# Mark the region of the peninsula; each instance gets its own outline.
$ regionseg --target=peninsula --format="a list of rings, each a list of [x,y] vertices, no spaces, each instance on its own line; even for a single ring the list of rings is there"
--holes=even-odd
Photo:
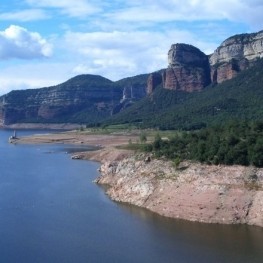
[[[87,134],[87,132],[72,131],[63,133],[31,136],[18,139],[18,143],[67,143],[95,145],[100,143],[100,150],[78,153],[79,159],[87,159],[101,162],[100,172],[101,176],[94,181],[99,184],[104,184],[108,186],[107,194],[113,201],[124,202],[146,208],[161,215],[169,217],[208,223],[233,224],[249,224],[263,227],[263,168],[248,167],[235,165],[231,166],[217,165],[209,165],[188,161],[183,161],[177,167],[170,161],[160,158],[155,158],[150,154],[117,148],[117,146],[128,144],[129,141],[135,141],[139,136],[135,134],[112,134],[108,135],[94,134]]]

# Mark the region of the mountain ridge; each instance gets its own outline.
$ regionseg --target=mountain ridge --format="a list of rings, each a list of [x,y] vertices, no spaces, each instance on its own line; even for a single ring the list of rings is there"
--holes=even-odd
[[[180,91],[175,92],[172,90],[165,89],[159,86],[151,95],[143,99],[131,107],[105,121],[106,125],[125,123],[132,123],[144,128],[173,129],[193,130],[234,120],[242,121],[249,120],[262,120],[263,112],[263,89],[262,85],[263,81],[263,59],[259,59],[254,66],[240,73],[234,78],[217,85],[212,84],[198,92],[188,93]]]
[[[197,48],[191,45],[181,43],[173,44],[168,53],[168,67],[150,74],[144,74],[119,80],[114,82],[108,79],[98,75],[85,74],[76,76],[56,86],[42,88],[13,91],[0,97],[0,125],[4,126],[16,123],[26,122],[39,123],[83,123],[89,125],[96,125],[116,114],[121,116],[122,112],[139,101],[144,98],[153,97],[161,99],[167,89],[172,91],[168,104],[166,103],[167,111],[173,106],[185,100],[188,93],[192,93],[199,92],[234,78],[241,72],[253,67],[263,55],[263,30],[256,33],[235,35],[223,41],[219,47],[210,55],[205,54]]]

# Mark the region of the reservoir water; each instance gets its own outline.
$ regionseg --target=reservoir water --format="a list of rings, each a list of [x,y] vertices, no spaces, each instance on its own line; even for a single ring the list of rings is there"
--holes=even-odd
[[[91,182],[99,175],[97,171],[99,164],[87,161],[71,160],[68,152],[68,147],[64,145],[13,145],[8,143],[8,138],[13,131],[0,130],[0,262],[11,263],[69,262],[80,263],[84,262],[97,263],[149,263],[209,263],[250,263],[263,262],[263,228],[240,225],[231,226],[202,224],[164,218],[148,211],[128,205],[120,204],[111,201],[105,194],[103,189]],[[42,131],[19,131],[19,135],[29,134]]]

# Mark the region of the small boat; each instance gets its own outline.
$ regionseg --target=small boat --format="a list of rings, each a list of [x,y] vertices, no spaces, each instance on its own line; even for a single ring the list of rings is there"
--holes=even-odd
[[[15,129],[13,135],[12,134],[9,138],[9,143],[14,143],[18,138],[16,134],[16,133]]]

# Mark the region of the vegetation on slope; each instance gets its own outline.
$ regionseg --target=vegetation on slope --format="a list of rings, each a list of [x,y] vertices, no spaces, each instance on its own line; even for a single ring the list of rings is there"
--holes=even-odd
[[[259,167],[263,167],[263,122],[231,122],[225,125],[221,125],[202,129],[198,131],[174,133],[176,134],[168,139],[170,140],[162,140],[159,135],[156,136],[154,142],[151,144],[145,145],[145,150],[152,152],[154,152],[157,157],[164,156],[175,161],[176,165],[182,160],[188,159],[210,164],[222,164],[231,165],[235,164],[244,165],[253,165]]]
[[[202,91],[189,94],[180,92],[176,92],[159,88],[149,97],[145,98],[136,104],[107,120],[104,124],[136,123],[144,128],[153,127],[161,129],[176,129],[193,130],[218,124],[232,120],[262,120],[263,112],[263,61],[262,59],[257,62],[255,66],[247,70],[240,73],[237,77],[216,86],[209,86]]]

